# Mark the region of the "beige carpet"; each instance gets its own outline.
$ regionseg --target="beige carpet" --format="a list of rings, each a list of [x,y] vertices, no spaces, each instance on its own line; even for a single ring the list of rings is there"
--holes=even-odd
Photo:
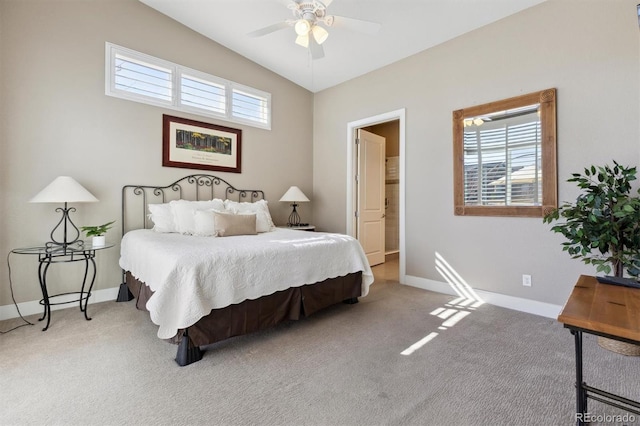
[[[137,311],[132,303],[107,302],[88,306],[92,321],[86,321],[76,308],[53,312],[51,328],[43,333],[40,325],[24,327],[0,336],[0,425],[54,424],[69,425],[515,425],[574,425],[574,353],[571,333],[553,320],[487,305],[471,310],[467,307],[446,305],[455,298],[397,284],[393,264],[374,268],[377,279],[369,296],[356,305],[337,305],[305,320],[284,324],[274,329],[233,339],[210,346],[201,361],[181,369],[174,362],[176,347],[158,339],[147,313]],[[585,381],[640,401],[640,359],[621,356],[598,348],[595,337],[585,337]],[[447,310],[470,313],[454,325],[442,325],[446,320],[431,313]],[[438,335],[409,356],[400,353],[432,332]],[[614,409],[590,401],[592,413],[620,414]],[[0,331],[10,328],[20,320],[0,321]]]

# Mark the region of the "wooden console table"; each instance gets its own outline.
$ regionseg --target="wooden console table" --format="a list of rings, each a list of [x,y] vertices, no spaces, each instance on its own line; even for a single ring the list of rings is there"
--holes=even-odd
[[[624,410],[628,412],[640,415],[640,403],[606,391],[587,385],[583,378],[582,339],[582,334],[587,333],[629,343],[640,344],[640,289],[598,283],[595,277],[581,275],[557,320],[574,334],[576,363],[576,421],[579,426],[588,423],[587,399],[589,398]]]

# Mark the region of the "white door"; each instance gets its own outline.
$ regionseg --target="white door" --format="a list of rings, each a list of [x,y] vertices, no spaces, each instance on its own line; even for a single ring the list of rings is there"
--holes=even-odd
[[[385,138],[358,128],[358,158],[357,201],[357,237],[363,248],[371,266],[384,263],[385,259],[385,211],[384,207],[385,193]]]

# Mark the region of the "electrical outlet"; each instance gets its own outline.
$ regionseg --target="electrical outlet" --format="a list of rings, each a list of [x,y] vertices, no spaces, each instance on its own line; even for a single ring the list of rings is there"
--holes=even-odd
[[[531,275],[522,274],[522,285],[524,286],[531,287],[532,285],[532,280]]]

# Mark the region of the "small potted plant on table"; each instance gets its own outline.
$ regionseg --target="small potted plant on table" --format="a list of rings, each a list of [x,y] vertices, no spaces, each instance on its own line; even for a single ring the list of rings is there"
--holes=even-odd
[[[96,226],[84,226],[80,229],[85,232],[87,237],[93,237],[92,242],[93,247],[100,247],[105,245],[105,236],[106,232],[110,229],[115,221],[111,221],[102,225]]]
[[[568,182],[575,182],[579,188],[583,190],[574,203],[565,202],[562,206],[547,214],[543,219],[544,223],[560,221],[551,228],[552,232],[561,233],[568,241],[563,243],[563,249],[575,259],[581,259],[584,263],[596,266],[596,271],[608,274],[613,271],[614,277],[622,278],[626,273],[635,280],[640,273],[640,197],[632,195],[631,181],[635,180],[637,171],[635,167],[624,167],[613,161],[614,166],[592,166],[585,168],[583,174],[573,173]],[[598,342],[601,347],[628,355],[640,355],[640,346],[620,342],[599,337]]]

